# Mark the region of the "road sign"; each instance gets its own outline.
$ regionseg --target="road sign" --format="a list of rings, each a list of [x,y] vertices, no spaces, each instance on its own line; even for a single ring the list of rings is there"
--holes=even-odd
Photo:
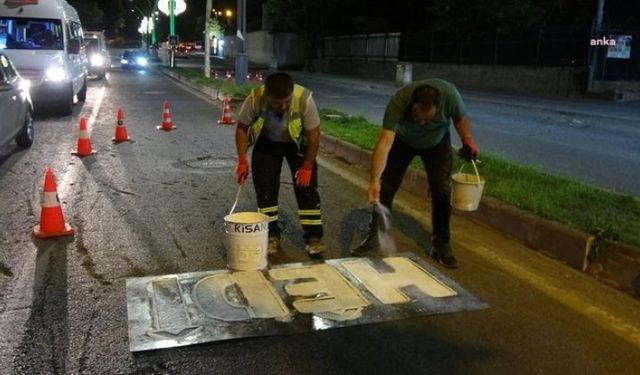
[[[170,35],[169,38],[169,44],[172,48],[173,47],[177,46],[179,42],[179,38],[178,35]]]

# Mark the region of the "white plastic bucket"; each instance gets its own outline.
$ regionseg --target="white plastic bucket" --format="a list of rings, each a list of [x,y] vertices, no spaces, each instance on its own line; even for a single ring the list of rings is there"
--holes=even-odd
[[[224,217],[225,225],[225,244],[227,251],[227,264],[230,269],[243,271],[261,270],[267,267],[268,226],[268,216],[264,214],[256,212],[239,212],[230,214]]]
[[[472,159],[471,162],[475,171],[475,174],[462,173],[463,164],[458,173],[452,174],[452,187],[451,204],[453,208],[464,211],[474,211],[478,209],[485,183],[485,180],[480,177],[475,163]]]

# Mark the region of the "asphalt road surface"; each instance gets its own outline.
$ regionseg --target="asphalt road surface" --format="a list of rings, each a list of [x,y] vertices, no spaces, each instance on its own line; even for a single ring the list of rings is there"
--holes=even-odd
[[[125,287],[126,278],[224,269],[223,220],[235,197],[233,127],[216,125],[222,109],[155,72],[127,72],[114,68],[105,81],[91,81],[86,102],[77,104],[71,117],[39,116],[36,120],[36,140],[31,150],[20,151],[12,144],[0,149],[0,229],[0,374],[357,374],[446,373],[637,374],[640,370],[640,310],[638,301],[492,231],[454,217],[453,244],[461,264],[458,270],[439,269],[491,307],[483,310],[431,316],[308,333],[234,340],[133,354],[129,352]],[[365,198],[366,171],[323,155],[320,159],[320,184],[327,259],[348,257],[348,250],[362,238],[369,217]],[[401,251],[412,252],[434,264],[423,252],[428,245],[430,224],[424,198],[401,194],[397,201],[391,233]],[[35,241],[30,230],[39,220],[43,171],[49,165],[54,171],[65,218],[77,231],[74,237]],[[285,229],[283,251],[271,259],[272,264],[309,261],[303,249],[291,184],[285,170],[282,175],[281,216]],[[81,160],[69,154],[75,146],[79,116],[86,114],[95,155]],[[134,142],[112,145],[118,107],[125,110],[125,125]],[[176,130],[168,133],[155,130],[162,120],[162,102],[167,98]],[[255,210],[255,199],[249,182],[237,210]]]

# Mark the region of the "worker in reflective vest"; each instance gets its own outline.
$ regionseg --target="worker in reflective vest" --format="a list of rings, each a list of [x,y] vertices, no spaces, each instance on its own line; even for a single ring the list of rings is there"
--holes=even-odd
[[[278,197],[283,159],[287,161],[292,177],[300,222],[304,233],[305,249],[311,255],[318,255],[324,250],[321,240],[323,233],[320,206],[320,199],[317,188],[317,166],[315,160],[319,147],[320,131],[320,121],[317,108],[313,100],[311,91],[294,83],[288,74],[279,72],[269,75],[262,86],[255,88],[242,104],[238,117],[238,124],[235,137],[238,156],[236,171],[237,182],[242,185],[248,176],[249,166],[247,155],[249,147],[253,144],[253,151],[251,157],[251,168],[259,212],[266,214],[269,218],[269,239],[268,254],[275,254],[280,248],[280,228],[278,224]]]

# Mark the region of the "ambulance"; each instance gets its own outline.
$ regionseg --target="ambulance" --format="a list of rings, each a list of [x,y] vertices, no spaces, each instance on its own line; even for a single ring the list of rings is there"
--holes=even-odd
[[[35,109],[50,108],[62,115],[71,115],[76,96],[79,101],[85,101],[87,89],[87,63],[81,22],[77,12],[66,0],[0,0],[0,51],[10,58],[22,76],[30,82],[30,90]]]

